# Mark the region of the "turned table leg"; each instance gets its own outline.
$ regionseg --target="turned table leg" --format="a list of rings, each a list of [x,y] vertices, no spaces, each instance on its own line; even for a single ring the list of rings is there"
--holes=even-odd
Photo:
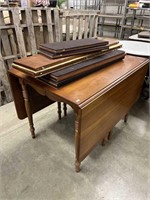
[[[124,121],[126,124],[128,119],[128,115],[127,113],[124,117]]]
[[[63,103],[64,115],[65,116],[67,116],[67,108],[66,103]]]
[[[112,131],[109,131],[108,135],[102,140],[101,145],[104,146],[105,146],[106,142],[110,140],[112,135]]]
[[[110,131],[108,135],[108,140],[111,140],[112,135],[112,131]]]
[[[104,138],[101,143],[102,146],[105,146],[106,142]]]
[[[75,163],[75,170],[76,172],[80,172],[80,165],[81,163],[80,162],[76,160]]]
[[[61,107],[61,102],[57,102],[58,108],[58,115],[59,121],[61,118],[61,112],[62,114]],[[63,103],[64,116],[67,116],[67,108],[66,103]]]
[[[32,114],[30,104],[29,96],[26,84],[22,81],[20,81],[22,89],[23,96],[24,100],[25,106],[26,111],[29,123],[30,129],[31,134],[32,138],[35,138],[35,129],[34,127]]]
[[[61,118],[61,102],[57,102],[58,108],[58,117],[60,121]]]

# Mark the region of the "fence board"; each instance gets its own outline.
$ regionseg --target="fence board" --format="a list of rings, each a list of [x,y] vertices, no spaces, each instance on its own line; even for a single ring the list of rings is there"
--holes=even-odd
[[[98,22],[98,16],[95,16],[94,28],[93,37],[96,38],[98,34],[97,26]]]
[[[34,28],[32,18],[32,13],[30,8],[27,8],[25,11],[26,17],[26,21],[28,29],[29,39],[31,45],[31,49],[32,55],[36,54],[37,53],[37,49],[35,37]]]
[[[3,88],[6,98],[7,103],[8,102],[12,101],[12,97],[10,88],[7,75],[7,71],[5,66],[4,61],[2,57],[2,56],[0,51],[0,79],[2,83],[1,90],[3,86]],[[0,97],[1,99],[2,102],[2,96]],[[1,92],[0,94],[2,94]]]
[[[78,35],[78,39],[82,39],[83,31],[84,33],[83,20],[83,16],[80,16],[79,19],[79,28]]]
[[[66,41],[69,41],[70,39],[70,28],[71,24],[70,21],[71,21],[69,16],[67,16],[66,19]],[[64,25],[65,27],[65,24]]]
[[[60,22],[59,11],[58,9],[54,9],[54,18],[55,30],[56,38],[56,42],[58,42],[62,41],[62,37],[61,34],[62,36],[62,31],[60,26]]]
[[[13,30],[11,29],[9,30],[8,31],[9,38],[10,44],[10,45],[12,52],[13,55],[16,55],[15,57],[17,57],[17,48],[16,42],[14,36]],[[12,56],[11,54],[10,56]]]
[[[88,15],[85,16],[85,21],[84,28],[85,26],[84,34],[84,38],[87,38],[88,36],[89,28],[89,24],[90,20]]]
[[[47,26],[48,32],[48,38],[49,42],[54,42],[53,31],[52,15],[51,9],[49,8],[47,8],[46,13]]]
[[[8,56],[12,54],[11,48],[9,40],[8,33],[6,30],[1,30],[1,40],[3,47],[4,52],[6,56]],[[0,11],[0,26],[3,25],[5,25],[3,13]],[[8,61],[7,59],[8,69],[10,68],[13,61],[13,59],[9,59]]]
[[[95,16],[90,16],[90,20],[89,31],[89,37],[93,37],[93,33],[94,25]]]
[[[3,99],[2,94],[4,91],[3,84],[2,86],[2,81],[0,79],[0,106],[3,104],[2,97]]]
[[[39,18],[38,11],[41,11],[39,10],[32,10],[32,17],[34,25],[36,22],[38,26],[34,26],[34,29],[36,41],[37,48],[39,48],[39,45],[44,42],[43,38],[42,25],[43,24],[39,23]]]
[[[66,10],[60,10],[60,14],[64,16],[62,17],[71,16],[80,16],[81,14],[84,15],[89,15],[87,16],[98,14],[101,12],[98,10],[78,10],[68,9]]]
[[[16,36],[19,49],[20,56],[22,57],[26,57],[26,52],[23,36],[22,29],[20,25],[19,9],[20,8],[15,8],[13,9],[12,10],[12,15],[15,28]]]
[[[78,23],[77,18],[74,17],[73,20],[73,40],[76,40],[77,37],[77,33],[78,29],[77,31],[78,27]]]
[[[21,16],[21,24],[20,25],[23,31],[22,33],[23,33],[24,42],[25,44],[26,52],[31,52],[31,45],[30,41],[29,36],[27,25],[26,14],[24,9],[23,12],[22,10],[20,14]]]

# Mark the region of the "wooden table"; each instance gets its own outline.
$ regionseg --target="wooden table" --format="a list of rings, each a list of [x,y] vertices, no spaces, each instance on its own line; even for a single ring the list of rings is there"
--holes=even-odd
[[[112,64],[103,69],[93,73],[87,76],[58,89],[56,89],[44,83],[37,79],[32,78],[21,72],[15,69],[11,69],[9,72],[9,78],[18,116],[21,120],[28,116],[32,136],[34,139],[35,135],[32,114],[52,103],[56,101],[59,102],[63,102],[70,105],[73,109],[75,113],[75,168],[77,172],[80,171],[80,162],[88,155],[98,142],[102,142],[103,140],[108,138],[111,130],[119,120],[126,116],[132,106],[137,100],[140,94],[144,79],[148,67],[149,59],[127,55],[124,60]]]

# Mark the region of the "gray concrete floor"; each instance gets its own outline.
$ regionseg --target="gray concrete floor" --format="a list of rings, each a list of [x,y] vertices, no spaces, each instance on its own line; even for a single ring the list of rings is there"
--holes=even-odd
[[[80,173],[74,172],[74,116],[72,110],[68,108],[68,116],[59,121],[57,117],[57,108],[56,104],[50,106],[35,114],[34,119],[37,136],[35,140],[31,139],[27,120],[18,120],[15,111],[13,103],[0,107],[0,169],[0,200],[150,200],[150,140],[149,105],[149,101],[139,100],[131,110],[127,124],[121,121],[114,127],[113,131],[112,140],[103,147],[99,144],[82,163],[82,169]]]

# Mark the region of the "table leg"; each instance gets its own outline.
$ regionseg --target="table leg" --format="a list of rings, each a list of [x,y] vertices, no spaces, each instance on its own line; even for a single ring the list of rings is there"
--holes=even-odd
[[[101,143],[102,146],[105,146],[106,142],[104,138]]]
[[[35,128],[34,127],[32,114],[30,104],[29,96],[28,91],[26,85],[23,81],[20,81],[22,89],[23,96],[25,104],[25,107],[29,123],[30,126],[30,130],[32,138],[35,138]]]
[[[80,172],[80,162],[76,160],[75,163],[75,170],[76,172]]]
[[[112,131],[110,131],[108,135],[108,140],[111,140],[112,135]]]
[[[75,118],[75,151],[76,155],[75,166],[75,171],[78,172],[80,171],[80,167],[81,161],[80,163],[79,158],[80,144],[80,130],[79,132],[80,124],[80,113],[76,114],[78,113],[75,113],[76,117]]]
[[[104,145],[105,147],[106,142],[107,142],[111,139],[112,133],[112,131],[109,131],[108,135],[103,139],[101,143],[103,147]]]
[[[128,119],[128,115],[127,113],[124,117],[124,121],[126,124]]]
[[[57,102],[58,108],[58,117],[60,121],[61,119],[61,102]]]
[[[64,108],[63,106],[64,112],[64,116],[67,116],[67,108],[66,103],[63,104]]]

